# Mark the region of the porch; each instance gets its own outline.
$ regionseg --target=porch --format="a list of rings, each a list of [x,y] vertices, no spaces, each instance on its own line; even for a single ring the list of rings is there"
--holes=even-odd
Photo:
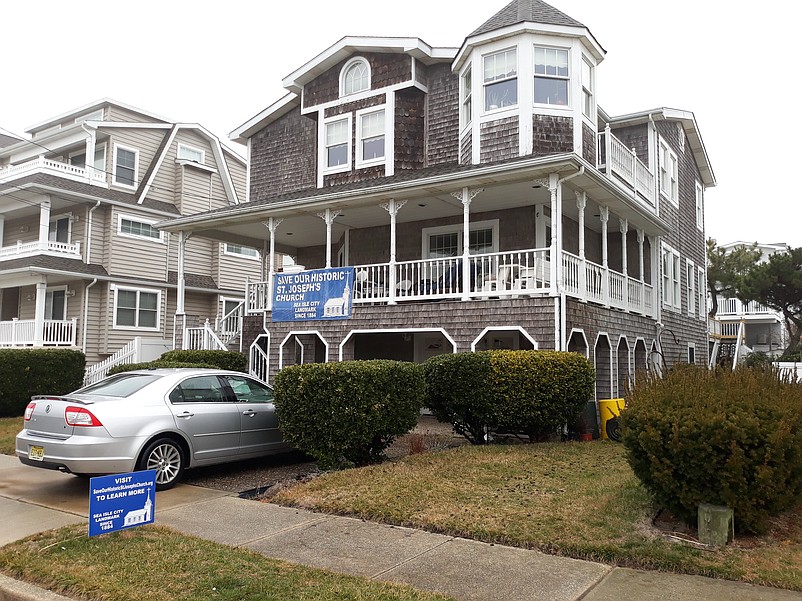
[[[14,319],[10,321],[0,321],[0,347],[76,347],[77,321],[74,317],[68,320],[44,320],[40,322],[33,320]]]
[[[18,241],[16,244],[0,248],[0,261],[10,260],[43,254],[53,256],[81,259],[80,242],[72,243],[63,242],[48,240],[36,240],[38,241],[26,242]]]

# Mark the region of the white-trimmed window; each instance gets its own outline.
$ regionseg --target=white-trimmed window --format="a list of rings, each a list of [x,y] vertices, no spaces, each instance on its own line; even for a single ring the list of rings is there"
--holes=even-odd
[[[183,144],[179,142],[177,150],[177,159],[192,161],[203,165],[205,161],[205,152],[201,149]]]
[[[120,214],[118,217],[118,233],[123,236],[148,239],[163,242],[163,236],[161,231],[153,227],[154,221],[144,220],[140,218],[136,218],[132,216]]]
[[[676,205],[678,204],[678,162],[677,155],[673,152],[664,139],[660,138],[659,143],[659,166],[660,192]]]
[[[569,83],[569,54],[567,49],[554,48],[535,46],[534,51],[534,103],[541,104],[567,106],[569,101],[568,95]]]
[[[662,298],[663,306],[672,309],[681,310],[681,263],[679,253],[667,244],[663,243],[661,251],[662,277]]]
[[[234,244],[224,243],[224,253],[227,254],[250,258],[258,259],[260,255],[256,249],[249,247]]]
[[[119,185],[133,188],[136,187],[138,173],[138,151],[135,149],[114,145],[114,160],[113,183]]]
[[[695,343],[688,343],[687,354],[687,358],[688,364],[696,364]]]
[[[696,224],[698,229],[701,230],[703,229],[703,188],[701,184],[697,181],[695,184],[695,196],[696,218]]]
[[[707,307],[706,305],[707,297],[706,276],[704,267],[698,267],[697,270],[698,277],[697,282],[697,305],[698,315],[700,319],[706,319],[707,313]]]
[[[687,293],[688,315],[695,316],[696,312],[697,293],[696,292],[696,268],[694,263],[690,259],[686,259],[686,279]]]
[[[463,128],[472,122],[472,69],[469,66],[461,78],[461,122]]]
[[[593,66],[584,59],[582,61],[582,68],[583,114],[586,118],[591,119],[593,118],[594,110],[594,73]]]
[[[486,111],[517,105],[518,100],[517,87],[517,48],[511,48],[484,56],[483,61],[484,72],[483,76],[484,92],[484,107]]]
[[[349,114],[347,117],[337,119],[329,121],[324,124],[324,150],[325,154],[324,161],[324,170],[329,172],[334,171],[344,171],[350,169],[351,157],[351,118]]]
[[[385,157],[385,109],[376,110],[372,108],[357,113],[357,167],[384,162]]]
[[[49,225],[48,240],[52,242],[69,243],[71,236],[71,221],[69,217],[58,217],[58,218],[51,220]]]
[[[340,96],[346,96],[370,89],[370,68],[368,62],[363,58],[356,58],[346,63],[341,73],[340,88]]]
[[[96,146],[93,164],[94,169],[102,171],[105,170],[105,158],[106,156],[105,151],[106,147],[105,143]],[[86,167],[86,153],[85,150],[82,151],[69,154],[69,163],[74,166],[82,167]]]
[[[114,328],[123,329],[135,329],[158,330],[160,319],[161,291],[157,290],[115,287],[114,293]]]
[[[463,252],[463,236],[461,224],[422,228],[423,258],[443,258],[460,256]],[[469,242],[469,254],[473,255],[497,252],[498,248],[498,231],[499,223],[497,219],[470,223]]]
[[[44,320],[66,320],[67,287],[63,286],[56,288],[48,288],[46,292],[45,299]]]

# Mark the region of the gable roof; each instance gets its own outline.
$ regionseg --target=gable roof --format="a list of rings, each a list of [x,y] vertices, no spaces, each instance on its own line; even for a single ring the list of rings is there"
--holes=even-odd
[[[471,37],[520,23],[527,22],[575,27],[585,27],[583,24],[541,0],[513,0],[511,2],[469,35]]]

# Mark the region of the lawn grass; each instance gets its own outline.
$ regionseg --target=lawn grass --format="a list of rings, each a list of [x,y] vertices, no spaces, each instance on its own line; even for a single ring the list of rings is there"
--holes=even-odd
[[[651,523],[657,509],[628,466],[621,444],[597,441],[589,443],[522,444],[480,447],[466,446],[441,452],[412,455],[392,463],[330,473],[280,493],[270,501],[486,541],[542,550],[551,553],[633,567],[711,576],[802,591],[802,507],[774,521],[771,531],[762,537],[737,537],[735,543],[717,551],[694,548],[672,540]]]
[[[0,454],[11,455],[15,455],[15,437],[23,428],[23,417],[16,417],[14,418],[0,418]]]
[[[447,601],[451,597],[419,591],[407,586],[371,581],[360,577],[346,576],[268,558],[259,554],[183,535],[164,527],[144,526],[91,538],[86,535],[86,525],[76,525],[42,533],[0,548],[0,567],[8,575],[72,597],[109,601],[173,601],[207,599],[238,601],[261,601],[267,599],[307,601],[375,600],[380,601]]]

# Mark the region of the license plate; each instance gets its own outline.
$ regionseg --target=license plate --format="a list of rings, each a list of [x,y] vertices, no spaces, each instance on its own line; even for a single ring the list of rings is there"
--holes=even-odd
[[[29,446],[29,459],[35,461],[44,461],[44,448],[41,446]]]

